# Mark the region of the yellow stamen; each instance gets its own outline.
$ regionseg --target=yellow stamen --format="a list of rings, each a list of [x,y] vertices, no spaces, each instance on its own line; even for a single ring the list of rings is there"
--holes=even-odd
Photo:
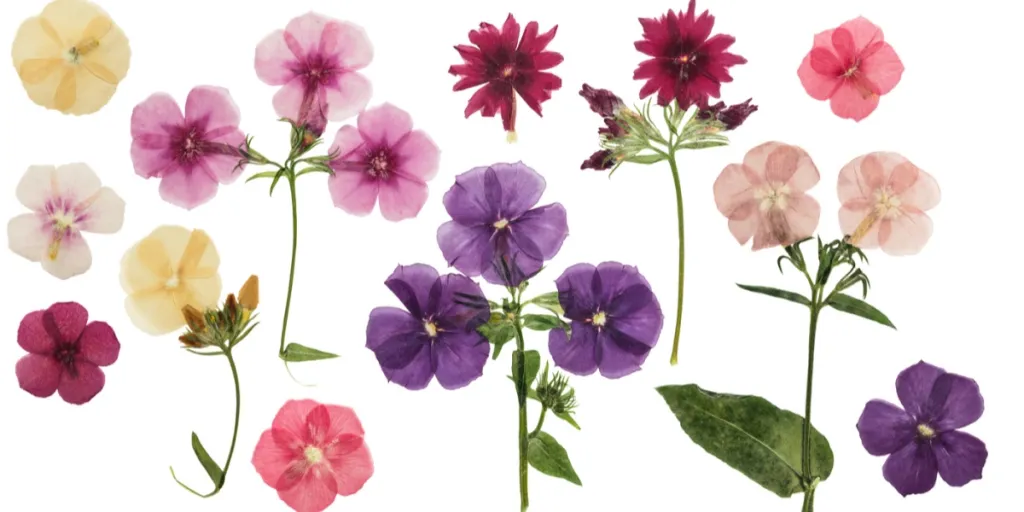
[[[496,229],[500,230],[505,228],[509,225],[509,221],[508,220],[503,218],[494,223],[493,225]]]
[[[54,239],[50,244],[48,250],[48,257],[50,261],[55,261],[59,253],[60,246],[64,238],[70,230],[69,226],[60,221],[57,221],[54,227]]]
[[[426,333],[427,331],[428,336],[432,338],[437,336],[439,330],[436,325],[432,322],[426,321],[428,322],[424,322],[424,326]]]
[[[934,429],[929,426],[924,424],[920,424],[917,428],[919,435],[924,438],[929,439],[935,437],[936,433]]]
[[[319,463],[323,460],[323,453],[318,447],[314,446],[307,446],[304,451],[304,455],[308,463],[312,465],[315,465]]]
[[[857,245],[860,241],[874,226],[878,220],[878,213],[872,212],[860,223],[854,232],[850,235],[847,243],[851,245]]]
[[[606,325],[607,321],[607,316],[605,312],[598,311],[592,318],[592,324],[598,327],[602,327]]]
[[[509,143],[513,143],[517,142],[518,138],[517,133],[514,131],[508,131],[506,135],[506,142]]]

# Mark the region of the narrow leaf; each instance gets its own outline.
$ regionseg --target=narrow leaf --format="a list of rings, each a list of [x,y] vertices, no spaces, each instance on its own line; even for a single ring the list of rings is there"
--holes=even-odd
[[[554,413],[555,416],[570,424],[572,426],[577,430],[581,430],[582,429],[570,413],[562,412],[560,413]]]
[[[285,171],[283,168],[282,170],[278,171],[274,177],[269,190],[269,194],[271,197],[281,177],[284,175]]]
[[[539,432],[530,439],[527,453],[529,464],[543,474],[562,479],[581,486],[582,484],[571,463],[565,449],[551,436],[544,432]]]
[[[835,293],[829,301],[828,305],[839,311],[861,317],[881,324],[891,328],[897,329],[887,316],[877,309],[864,301],[848,295],[840,293]]]
[[[332,353],[322,351],[295,343],[289,343],[286,347],[284,353],[280,355],[280,358],[287,362],[303,362],[330,359],[340,357]]]
[[[638,164],[647,165],[658,163],[664,160],[664,156],[657,154],[639,154],[626,158],[625,161],[632,163]]]
[[[565,313],[559,301],[558,292],[550,292],[538,296],[527,302],[534,304],[551,312],[558,316],[562,316]]]
[[[700,141],[684,143],[677,146],[677,149],[685,149],[694,150],[711,148],[724,146],[728,145],[728,142],[722,141],[709,140],[707,141]]]
[[[223,471],[220,467],[210,456],[202,444],[197,435],[193,431],[191,439],[192,448],[197,458],[206,471],[214,485],[218,489],[222,486],[224,475]]]
[[[538,351],[530,350],[525,352],[525,367],[526,385],[529,389],[536,378],[540,368],[540,355]],[[508,377],[515,382],[517,375],[519,352],[513,352],[512,375]]]
[[[556,328],[561,328],[565,327],[565,322],[556,316],[550,315],[543,315],[525,314],[522,317],[524,327],[532,330],[541,331],[549,331]]]
[[[739,288],[752,292],[762,294],[778,298],[806,306],[810,306],[810,301],[805,297],[797,293],[770,287],[737,284]]]
[[[265,172],[260,172],[253,175],[246,179],[246,183],[253,181],[257,179],[268,178],[274,178],[279,171],[263,171]]]

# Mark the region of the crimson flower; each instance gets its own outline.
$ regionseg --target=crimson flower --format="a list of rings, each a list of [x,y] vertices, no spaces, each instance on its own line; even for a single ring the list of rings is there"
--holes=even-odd
[[[461,77],[452,90],[459,91],[483,85],[470,99],[464,113],[467,118],[479,111],[483,117],[494,117],[499,111],[510,142],[515,140],[516,100],[517,93],[532,110],[542,116],[541,104],[551,98],[551,92],[561,88],[562,82],[558,76],[544,71],[555,67],[563,61],[562,54],[544,50],[556,35],[557,25],[540,35],[538,22],[529,22],[520,36],[520,25],[510,13],[500,31],[495,25],[484,22],[480,24],[480,28],[469,33],[469,39],[472,45],[458,45],[454,46],[465,63],[451,66],[448,73]]]

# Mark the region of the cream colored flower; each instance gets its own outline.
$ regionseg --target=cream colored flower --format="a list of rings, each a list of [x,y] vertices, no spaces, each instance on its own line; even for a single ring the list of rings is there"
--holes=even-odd
[[[220,261],[216,248],[207,234],[201,230],[191,230],[178,226],[161,226],[126,252],[121,264],[121,286],[128,295],[125,301],[127,314],[137,328],[150,335],[163,335],[179,329],[185,325],[182,309],[189,305],[201,311],[217,306],[222,289],[222,284],[218,272]]]
[[[46,6],[40,15],[24,21],[16,34],[12,49],[13,63],[30,98],[38,105],[67,114],[81,115],[94,113],[108,103],[128,71],[131,53],[128,40],[123,32],[99,6],[83,0],[55,0]]]

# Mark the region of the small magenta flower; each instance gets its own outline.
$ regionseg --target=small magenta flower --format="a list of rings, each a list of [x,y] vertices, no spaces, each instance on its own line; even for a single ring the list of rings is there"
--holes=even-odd
[[[754,112],[758,111],[758,105],[751,105],[752,97],[744,102],[727,106],[724,102],[720,101],[713,105],[708,105],[706,101],[701,104],[697,116],[699,119],[706,120],[715,119],[724,125],[724,130],[729,131],[734,130],[744,123],[747,118]]]
[[[617,119],[621,112],[628,108],[622,100],[610,90],[593,88],[587,84],[583,84],[580,94],[588,103],[592,111],[601,116],[605,126],[598,129],[599,137],[620,138],[627,134],[627,127]],[[612,150],[602,149],[595,152],[582,163],[580,169],[607,170],[612,168],[617,164],[616,155]]]
[[[599,265],[579,264],[570,267],[556,280],[559,302],[571,324],[571,336],[563,329],[552,329],[549,333],[549,350],[556,365],[575,375],[588,375],[598,370],[607,378],[619,378],[638,371],[658,340],[663,324],[663,316],[660,306],[647,281],[635,267],[613,262],[606,262]]]

